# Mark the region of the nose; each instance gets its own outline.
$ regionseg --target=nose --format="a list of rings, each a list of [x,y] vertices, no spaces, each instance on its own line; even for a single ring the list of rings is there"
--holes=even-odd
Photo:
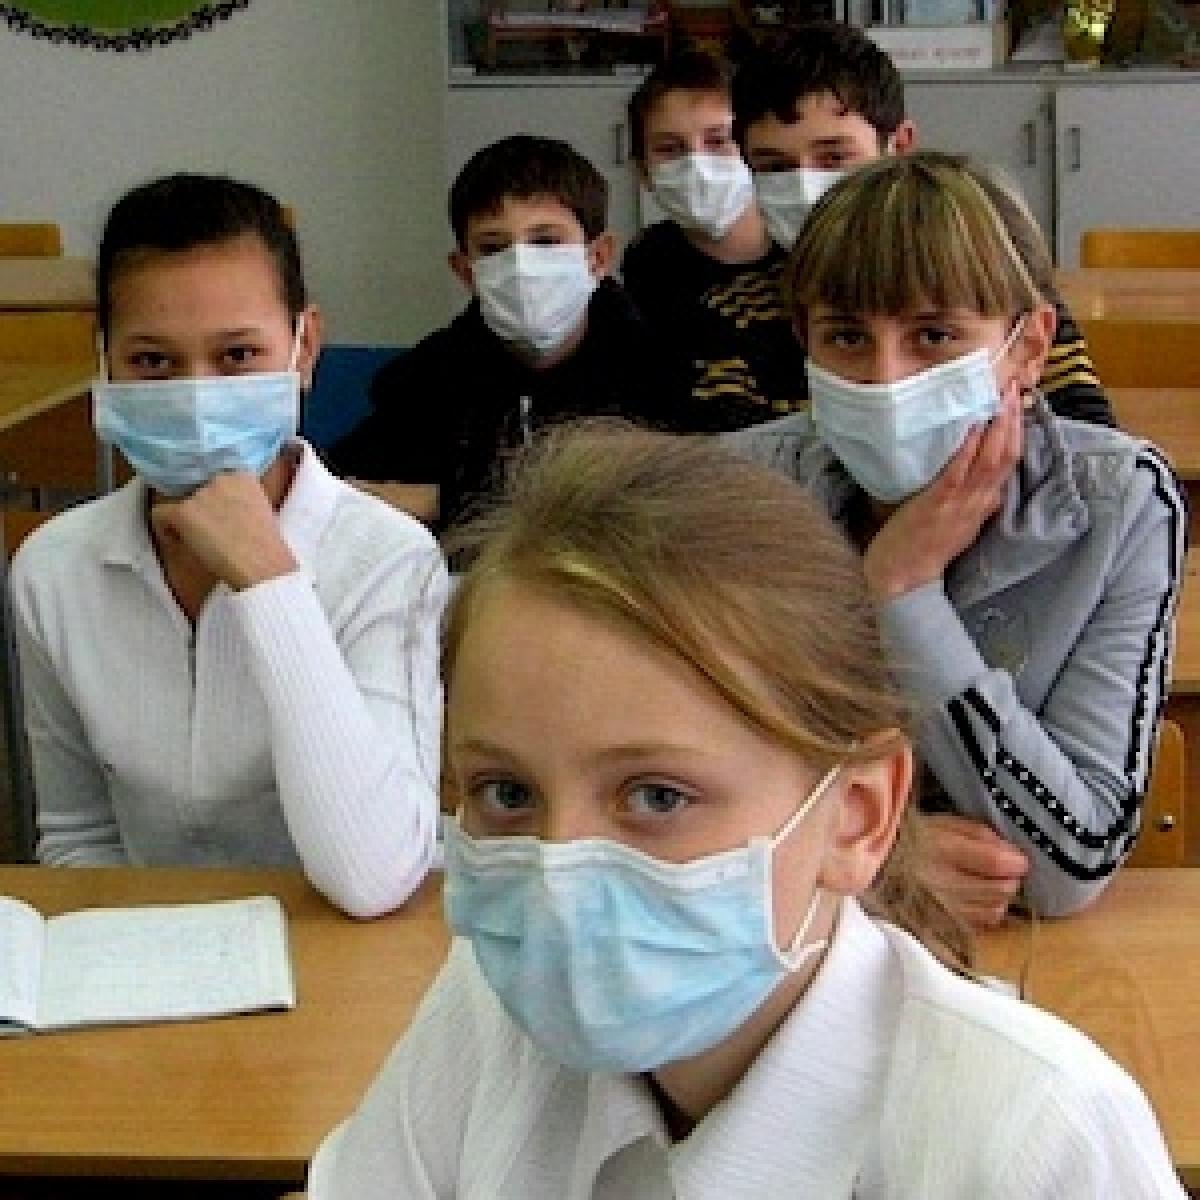
[[[892,383],[905,378],[916,369],[899,340],[890,338],[876,338],[873,351],[864,367],[864,371],[870,374],[859,381],[866,383]]]
[[[604,836],[592,806],[582,798],[572,800],[569,796],[550,796],[544,798],[539,836],[543,841],[555,843],[566,843],[583,839]]]

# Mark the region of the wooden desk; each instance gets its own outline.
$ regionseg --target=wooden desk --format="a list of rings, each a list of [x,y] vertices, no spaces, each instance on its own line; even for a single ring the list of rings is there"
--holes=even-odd
[[[1181,479],[1185,481],[1200,481],[1200,388],[1108,388],[1108,394],[1119,426],[1129,432],[1152,441],[1162,449]]]
[[[106,448],[96,441],[92,422],[89,388],[96,371],[93,362],[58,363],[0,363],[0,479],[11,486],[21,488],[59,487],[87,493],[103,490],[111,483],[111,460]]]
[[[1122,318],[1144,320],[1166,319],[1200,323],[1200,269],[1086,268],[1059,269],[1055,276],[1060,295],[1076,319],[1083,321],[1107,318]]]
[[[375,922],[355,922],[337,913],[295,872],[180,869],[85,869],[2,867],[0,892],[24,897],[46,914],[94,905],[194,901],[273,892],[287,908],[299,1003],[295,1011],[218,1020],[28,1036],[0,1043],[0,1176],[69,1175],[276,1181],[301,1185],[308,1160],[325,1134],[353,1110],[396,1039],[402,1033],[445,955],[448,941],[440,904],[440,878],[434,877],[401,912]]]
[[[1200,871],[1191,868],[1127,870],[1120,872],[1097,902],[1083,913],[1037,926],[1029,980],[1031,1000],[1083,1030],[1134,1076],[1150,1098],[1165,1132],[1172,1158],[1189,1187],[1200,1186],[1200,964]],[[1006,927],[979,939],[983,971],[1016,981],[1029,946],[1029,925],[1011,919]]]
[[[0,258],[0,310],[26,311],[49,310],[76,310],[89,311],[95,308],[94,270],[89,259],[69,257],[45,257],[41,258]]]
[[[1172,680],[1166,706],[1166,715],[1178,723],[1184,735],[1186,792],[1188,798],[1186,826],[1186,861],[1193,867],[1200,867],[1200,560],[1197,549],[1187,555],[1184,581],[1177,615]]]

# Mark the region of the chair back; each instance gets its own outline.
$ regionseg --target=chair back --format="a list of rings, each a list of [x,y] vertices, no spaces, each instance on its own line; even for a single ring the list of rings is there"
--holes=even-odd
[[[1126,268],[1200,268],[1200,229],[1112,229],[1087,230],[1082,234],[1080,245],[1080,266],[1085,267]]]
[[[63,247],[60,228],[54,223],[20,222],[0,222],[0,257],[55,257],[63,255]]]
[[[1127,865],[1137,867],[1175,867],[1184,865],[1186,853],[1186,781],[1185,744],[1182,729],[1175,721],[1168,719],[1162,722],[1159,729],[1155,761],[1150,784],[1144,800],[1141,831],[1134,849],[1126,861]]]
[[[8,570],[13,555],[27,536],[51,517],[50,513],[6,509],[0,511],[0,528],[2,532],[4,553],[0,560],[0,695],[7,762],[13,853],[14,861],[30,863],[35,860],[36,838],[35,799],[31,759],[24,724],[23,705]]]
[[[1106,388],[1147,387],[1200,387],[1200,324],[1188,321],[1080,317],[1079,323],[1083,330],[1090,356],[1101,384]]]

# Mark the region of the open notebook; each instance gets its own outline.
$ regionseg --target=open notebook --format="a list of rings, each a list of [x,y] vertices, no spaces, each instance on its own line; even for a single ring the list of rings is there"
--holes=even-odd
[[[286,919],[281,903],[271,895],[243,899],[172,906],[88,909],[47,918],[20,900],[0,896],[0,1036],[96,1025],[187,1020],[259,1010],[295,1007],[295,989],[288,947]]]

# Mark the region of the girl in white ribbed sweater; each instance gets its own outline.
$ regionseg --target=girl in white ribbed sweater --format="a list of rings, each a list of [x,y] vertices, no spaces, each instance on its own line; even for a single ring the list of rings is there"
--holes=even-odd
[[[925,1200],[1082,1200],[1181,1196],[1152,1113],[1137,1086],[1093,1044],[1055,1019],[966,977],[966,936],[911,873],[904,808],[913,768],[903,706],[886,664],[858,557],[796,486],[709,443],[627,431],[562,431],[521,472],[507,506],[482,525],[446,630],[446,786],[457,815],[447,823],[446,913],[458,940],[417,1017],[354,1115],[319,1148],[308,1182],[314,1200],[501,1198]]]
[[[26,543],[13,565],[13,598],[36,789],[40,860],[55,864],[301,864],[314,885],[349,913],[371,916],[398,906],[423,877],[434,850],[441,697],[437,671],[437,628],[447,579],[439,549],[419,523],[334,479],[296,433],[301,388],[309,382],[319,347],[319,314],[307,300],[295,238],[277,201],[252,185],[186,174],[137,187],[115,206],[106,224],[98,259],[98,309],[105,373],[94,389],[97,434],[117,447],[137,474],[123,489],[55,518]]]

